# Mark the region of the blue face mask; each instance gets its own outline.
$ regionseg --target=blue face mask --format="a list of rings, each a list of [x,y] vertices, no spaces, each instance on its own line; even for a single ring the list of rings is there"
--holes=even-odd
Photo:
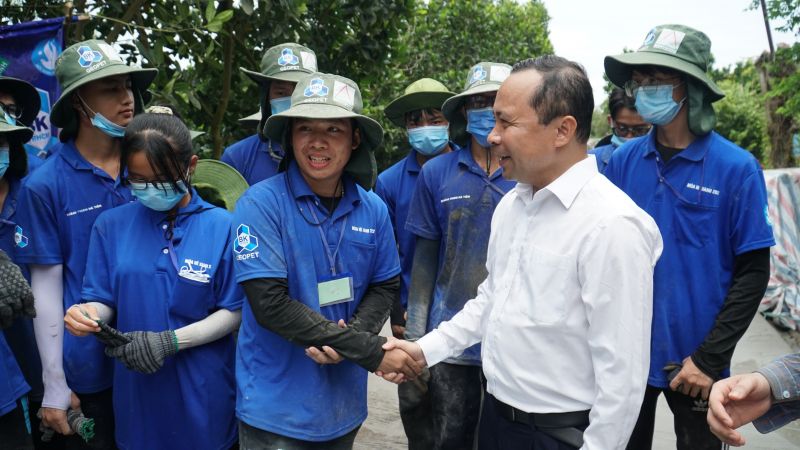
[[[495,124],[495,119],[492,107],[485,107],[487,108],[473,109],[467,110],[467,126],[466,131],[470,133],[478,142],[483,148],[489,148],[488,137]]]
[[[630,140],[630,138],[625,138],[615,135],[617,134],[612,134],[611,141],[611,142],[615,147],[619,147]]]
[[[4,119],[7,124],[12,125],[16,125],[16,119],[8,114],[7,112],[3,111]]]
[[[644,121],[649,122],[655,125],[665,125],[671,122],[679,112],[685,100],[685,98],[679,102],[675,102],[673,95],[674,86],[670,84],[665,85],[645,86],[637,88],[635,95],[635,103],[636,109]]]
[[[5,146],[0,146],[0,178],[2,178],[7,170],[9,166],[10,162],[10,149],[8,145],[3,145]]]
[[[185,196],[188,191],[183,181],[176,182],[180,190],[175,190],[170,183],[130,183],[131,193],[146,207],[153,210],[162,212],[171,210]]]
[[[278,114],[290,108],[291,104],[291,96],[286,96],[288,97],[283,97],[270,100],[271,114],[273,115]]]
[[[426,126],[410,129],[408,131],[408,139],[412,148],[419,153],[425,156],[433,156],[442,151],[449,141],[448,126]]]
[[[78,97],[84,106],[84,107],[94,115],[90,120],[94,127],[95,127],[107,135],[114,138],[124,138],[125,128],[112,122],[99,113],[92,110],[84,100],[79,95]]]

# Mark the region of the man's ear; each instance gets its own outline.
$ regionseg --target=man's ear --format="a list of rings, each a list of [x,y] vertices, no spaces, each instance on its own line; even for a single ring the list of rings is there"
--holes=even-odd
[[[355,150],[360,146],[361,142],[361,136],[360,129],[359,127],[355,127],[353,132],[352,147],[351,145],[352,150]]]
[[[607,117],[607,122],[609,126],[609,127],[613,127],[613,120],[611,115],[609,114]]]
[[[568,115],[554,119],[557,123],[556,131],[557,133],[555,143],[556,147],[564,147],[574,139],[577,127],[577,121],[572,115]]]

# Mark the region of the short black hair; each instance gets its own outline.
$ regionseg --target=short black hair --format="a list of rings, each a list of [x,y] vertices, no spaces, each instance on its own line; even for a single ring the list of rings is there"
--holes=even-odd
[[[584,69],[580,64],[554,55],[546,55],[535,58],[531,58],[517,62],[512,69],[511,74],[527,70],[536,70],[542,77],[542,81],[538,88],[531,94],[530,105],[538,115],[541,124],[547,124],[558,117],[569,115],[574,117],[577,123],[576,136],[579,142],[584,143],[588,141],[591,129],[591,124],[594,105],[592,88]]]
[[[170,177],[173,189],[178,189],[177,181],[182,181],[188,189],[190,183],[187,172],[193,153],[190,132],[184,123],[176,116],[167,114],[149,113],[143,113],[135,116],[127,126],[122,142],[121,163],[121,172],[126,173],[127,161],[130,156],[143,150],[152,169],[159,174]]]
[[[635,102],[635,98],[631,97],[626,94],[624,89],[618,87],[614,87],[609,96],[608,101],[609,112],[613,120],[616,120],[618,113],[624,108],[636,111]]]

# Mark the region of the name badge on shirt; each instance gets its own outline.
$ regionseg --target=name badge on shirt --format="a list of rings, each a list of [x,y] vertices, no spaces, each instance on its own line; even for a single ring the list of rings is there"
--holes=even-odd
[[[318,289],[319,305],[322,307],[352,301],[354,296],[353,291],[353,279],[350,273],[344,273],[333,276],[327,276],[318,282]]]

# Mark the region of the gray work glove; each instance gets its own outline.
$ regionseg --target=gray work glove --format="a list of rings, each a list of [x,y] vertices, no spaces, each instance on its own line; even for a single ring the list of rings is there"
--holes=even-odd
[[[29,285],[18,266],[12,262],[5,252],[0,251],[0,329],[6,328],[12,325],[15,319],[21,316],[24,316],[32,318],[36,316],[33,294]]]
[[[99,341],[108,347],[118,347],[131,342],[132,339],[116,329],[111,327],[101,320],[96,321],[101,330],[94,334]]]
[[[177,338],[173,330],[168,330],[161,332],[136,331],[124,333],[123,336],[130,338],[130,342],[117,346],[106,346],[105,355],[119,359],[128,369],[147,374],[151,374],[159,370],[163,365],[165,358],[178,352]]]

